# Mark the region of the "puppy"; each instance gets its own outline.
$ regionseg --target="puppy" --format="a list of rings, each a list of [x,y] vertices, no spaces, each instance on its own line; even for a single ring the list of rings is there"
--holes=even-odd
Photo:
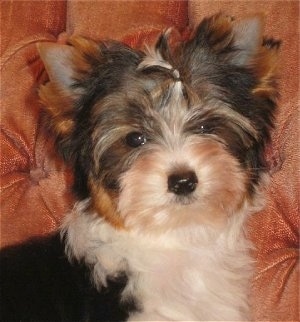
[[[275,71],[279,42],[262,36],[261,20],[256,18],[238,22],[220,13],[202,21],[189,38],[171,47],[168,42],[169,30],[161,35],[153,48],[138,51],[118,42],[98,43],[82,37],[71,37],[67,45],[44,43],[39,44],[39,52],[49,76],[49,82],[40,88],[40,97],[51,119],[52,130],[56,136],[58,149],[65,159],[74,168],[74,191],[78,199],[72,211],[66,216],[60,232],[42,239],[32,240],[26,244],[5,249],[1,253],[2,316],[4,321],[154,321],[250,320],[248,297],[253,264],[249,251],[251,246],[244,233],[244,224],[248,216],[261,208],[263,202],[261,185],[266,172],[264,150],[272,127],[277,95]]]

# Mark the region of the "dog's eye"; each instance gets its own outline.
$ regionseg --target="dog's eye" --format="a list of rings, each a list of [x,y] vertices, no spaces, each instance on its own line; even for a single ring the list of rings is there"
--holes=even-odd
[[[199,128],[198,127],[199,134],[206,134],[211,132],[211,129],[209,125],[207,124],[201,124]]]
[[[125,139],[127,145],[135,148],[145,144],[147,140],[144,134],[139,132],[132,132],[128,134],[127,135]]]
[[[201,134],[211,134],[215,132],[215,131],[218,127],[218,121],[213,119],[209,120],[208,120],[201,122],[201,123],[198,127],[198,133]]]
[[[200,133],[206,133],[207,130],[205,125],[201,124],[203,125],[200,125],[199,130]]]

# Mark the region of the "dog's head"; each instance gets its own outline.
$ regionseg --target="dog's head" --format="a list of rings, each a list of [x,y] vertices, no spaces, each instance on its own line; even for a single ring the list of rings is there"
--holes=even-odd
[[[67,45],[44,43],[38,47],[51,81],[40,89],[40,96],[52,119],[52,126],[57,136],[58,148],[68,162],[73,165],[75,176],[74,189],[80,199],[90,198],[90,207],[115,227],[145,231],[157,231],[204,223],[217,224],[224,222],[253,197],[265,166],[263,151],[269,136],[277,94],[275,72],[278,42],[263,38],[260,19],[255,18],[237,23],[230,17],[219,14],[203,20],[189,39],[173,47],[168,46],[168,31],[161,35],[153,49],[136,51],[118,42],[97,43],[83,37],[72,37]]]

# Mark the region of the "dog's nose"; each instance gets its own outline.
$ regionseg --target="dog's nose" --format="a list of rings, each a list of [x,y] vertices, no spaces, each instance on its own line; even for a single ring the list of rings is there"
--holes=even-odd
[[[174,193],[177,195],[187,195],[193,192],[196,188],[198,181],[197,177],[194,171],[188,171],[184,172],[176,173],[170,175],[168,178],[168,189],[169,191]]]

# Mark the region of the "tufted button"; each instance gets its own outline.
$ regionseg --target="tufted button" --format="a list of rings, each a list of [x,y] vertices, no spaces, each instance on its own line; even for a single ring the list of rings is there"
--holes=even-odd
[[[31,181],[35,184],[38,184],[39,182],[47,177],[47,173],[41,168],[35,168],[30,170],[30,177]]]

